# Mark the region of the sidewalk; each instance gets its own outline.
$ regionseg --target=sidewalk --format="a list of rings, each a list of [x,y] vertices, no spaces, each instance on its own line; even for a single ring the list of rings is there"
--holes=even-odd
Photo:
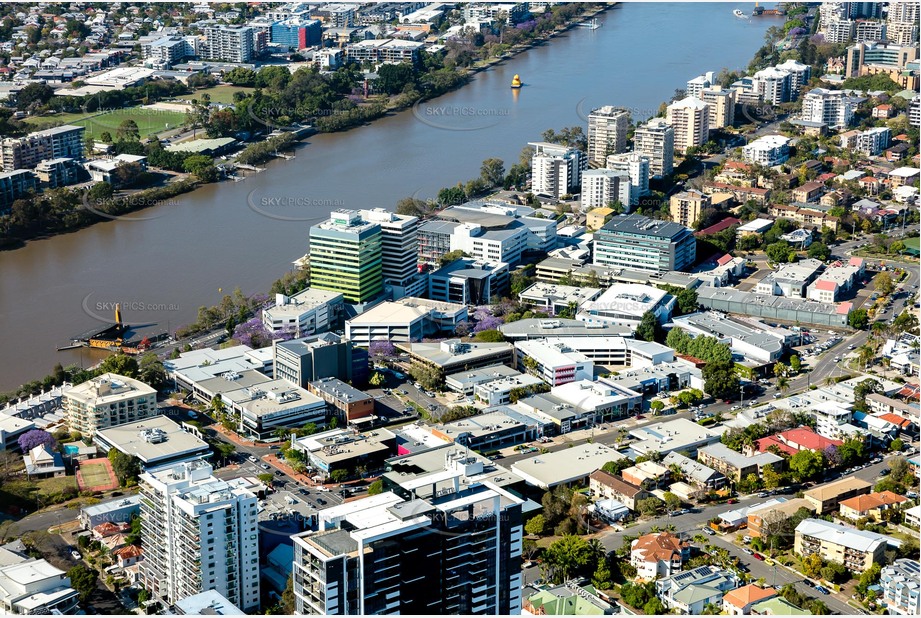
[[[228,430],[218,423],[213,424],[209,427],[221,435],[229,441],[239,446],[242,446],[256,448],[270,448],[271,445],[268,444],[244,439],[234,432]]]

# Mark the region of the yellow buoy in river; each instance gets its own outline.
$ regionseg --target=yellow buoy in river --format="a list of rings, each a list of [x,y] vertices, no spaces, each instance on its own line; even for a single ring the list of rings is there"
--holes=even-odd
[[[522,83],[518,74],[515,74],[512,81],[511,86],[513,89],[521,88],[522,84]]]

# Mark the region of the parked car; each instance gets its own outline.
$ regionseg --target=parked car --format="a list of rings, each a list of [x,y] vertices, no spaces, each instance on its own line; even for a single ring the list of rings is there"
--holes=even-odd
[[[704,534],[708,535],[709,536],[713,536],[717,533],[711,528],[707,527],[703,529]]]
[[[742,551],[747,554],[749,555],[753,555],[754,553],[751,549],[747,548],[742,548]]]
[[[757,552],[753,552],[752,555],[756,560],[762,561],[765,559],[764,558],[761,554]]]
[[[738,503],[738,500],[733,498],[731,498],[727,500],[727,504],[733,505]]]
[[[77,551],[72,549],[71,553],[71,557],[72,556],[74,560],[80,560],[82,559],[82,555]]]
[[[830,594],[830,591],[826,588],[824,586],[818,585],[819,586],[815,586],[815,590],[819,592],[824,595],[826,595]]]
[[[270,468],[271,467],[267,464],[261,464],[261,468],[265,470],[269,470]]]

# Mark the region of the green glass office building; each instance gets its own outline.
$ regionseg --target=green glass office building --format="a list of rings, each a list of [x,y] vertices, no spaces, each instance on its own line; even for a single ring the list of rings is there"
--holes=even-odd
[[[382,263],[382,232],[379,224],[364,222],[357,211],[338,210],[332,212],[329,220],[311,227],[309,235],[310,244],[309,257],[311,276],[311,287],[342,293],[348,303],[364,303],[380,295],[383,290]]]

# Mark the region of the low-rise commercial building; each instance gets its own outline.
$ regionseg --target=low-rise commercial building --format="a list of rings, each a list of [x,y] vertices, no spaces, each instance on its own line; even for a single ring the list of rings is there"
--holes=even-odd
[[[759,281],[754,289],[757,294],[777,295],[804,298],[807,286],[815,280],[824,268],[824,264],[818,260],[811,258],[790,264],[785,264]]]
[[[594,300],[584,301],[580,306],[576,318],[590,324],[610,324],[634,328],[638,326],[646,312],[651,312],[660,323],[666,323],[670,318],[676,302],[675,298],[665,291],[650,285],[623,283],[611,286]]]
[[[336,378],[328,377],[309,383],[308,388],[312,394],[322,399],[326,404],[329,414],[337,417],[345,423],[349,423],[372,416],[374,412],[374,398],[367,394]]]
[[[760,364],[774,363],[781,358],[785,350],[784,341],[768,332],[758,331],[747,324],[734,320],[730,317],[716,312],[699,312],[671,319],[674,326],[694,336],[709,336],[729,345],[733,353]]]
[[[518,343],[516,347],[516,365],[520,371],[531,371],[551,386],[556,386],[579,380],[592,380],[594,376],[594,363],[585,355],[562,343],[552,343],[546,340],[526,340]]]
[[[474,396],[476,387],[502,379],[519,377],[525,375],[515,369],[502,364],[487,366],[479,369],[467,370],[445,376],[445,386],[452,391],[469,397]]]
[[[357,346],[368,346],[373,341],[409,342],[416,341],[441,333],[452,333],[459,323],[467,319],[467,305],[407,297],[394,302],[382,302],[346,322],[345,336]]]
[[[331,377],[355,384],[366,384],[369,372],[369,358],[367,350],[353,347],[352,342],[331,333],[285,341],[273,340],[273,377],[277,379],[285,379],[303,388],[307,387],[308,383],[324,378]]]
[[[462,371],[487,367],[498,364],[513,366],[514,362],[515,350],[514,346],[508,342],[486,343],[468,342],[457,339],[451,339],[440,342],[399,344],[399,348],[408,352],[412,364],[430,367],[435,369],[442,375],[448,375]]]
[[[525,480],[528,484],[541,489],[547,490],[559,485],[570,485],[574,483],[584,483],[594,471],[598,470],[607,462],[626,458],[613,448],[597,443],[585,443],[570,448],[535,456],[512,464],[511,470]]]
[[[195,428],[188,425],[181,426],[166,416],[161,415],[138,421],[96,431],[94,443],[103,451],[107,453],[113,448],[126,455],[135,457],[139,460],[143,470],[147,471],[170,465],[208,458],[211,453],[210,447]]]
[[[343,470],[353,475],[360,465],[368,471],[375,471],[382,467],[385,461],[397,454],[396,437],[393,433],[385,429],[379,429],[369,432],[361,432],[351,429],[335,429],[302,438],[293,443],[293,447],[304,452],[310,465],[324,478],[330,478],[336,470]]]
[[[564,310],[575,312],[574,308],[578,307],[584,302],[594,300],[603,292],[598,288],[561,285],[549,283],[536,282],[518,295],[520,301],[541,309],[550,315],[554,315]]]
[[[700,448],[719,442],[721,436],[721,432],[702,426],[688,419],[679,418],[671,421],[661,422],[631,430],[630,435],[639,440],[632,445],[632,449],[638,454],[650,454],[654,452],[658,452],[665,455],[673,451],[680,452],[686,452],[692,456],[696,455]]]
[[[843,328],[848,326],[848,316],[854,308],[851,302],[825,303],[805,299],[782,296],[771,296],[750,292],[744,292],[734,289],[703,286],[698,289],[698,301],[703,307],[732,314],[752,316],[768,320],[778,320],[786,323]]]
[[[637,414],[642,411],[643,403],[643,396],[641,392],[634,391],[617,384],[613,384],[605,381],[577,380],[563,385],[553,386],[550,393],[557,398],[581,410],[594,415],[594,422],[601,423],[623,418]]]
[[[84,530],[91,530],[104,522],[119,524],[130,523],[131,519],[140,514],[140,507],[141,495],[136,495],[121,497],[105,502],[81,508],[79,518]]]
[[[297,338],[308,336],[328,330],[340,320],[344,304],[344,298],[342,293],[312,288],[308,288],[290,297],[277,293],[275,304],[262,310],[262,322],[269,333],[289,333]]]
[[[428,297],[435,301],[471,306],[488,304],[506,295],[509,287],[509,267],[508,263],[460,258],[428,274]]]

